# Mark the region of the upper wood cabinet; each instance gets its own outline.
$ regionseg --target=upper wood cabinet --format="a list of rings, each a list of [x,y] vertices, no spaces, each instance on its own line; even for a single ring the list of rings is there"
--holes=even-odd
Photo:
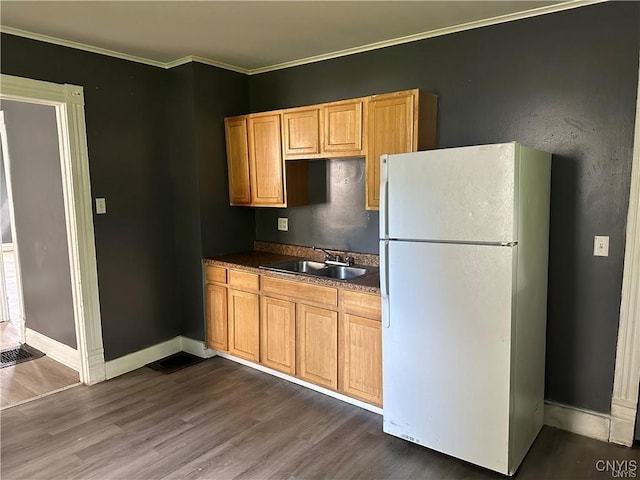
[[[283,153],[285,160],[298,159],[307,159],[316,157],[320,155],[320,108],[301,108],[299,109],[290,109],[283,112],[282,117],[282,141]]]
[[[248,138],[247,127],[247,117],[241,117],[225,118],[225,131],[228,167],[228,173],[229,195],[231,205],[247,205],[251,203],[251,193],[249,167]]]
[[[307,174],[308,166],[306,162],[284,162],[282,153],[281,112],[225,118],[225,122],[230,204],[241,206],[258,206],[283,207],[306,204],[308,200]]]
[[[364,147],[363,128],[364,120],[363,116],[365,99],[356,99],[353,100],[329,103],[322,106],[322,114],[323,138],[322,151],[325,156],[360,156],[364,155]]]
[[[379,209],[380,195],[380,155],[385,154],[403,153],[435,148],[436,144],[437,97],[429,93],[420,93],[418,89],[372,96],[368,100],[367,144],[365,165],[366,169],[366,209]]]
[[[366,172],[366,208],[372,210],[379,209],[380,155],[385,154],[403,153],[436,148],[437,97],[433,94],[415,89],[359,98],[225,119],[230,199],[231,205],[284,207],[308,204],[308,159],[365,156]]]
[[[366,140],[364,136],[365,112],[365,97],[346,101],[334,102],[312,107],[304,107],[284,110],[282,114],[283,118],[282,130],[283,146],[283,155],[286,160],[323,158],[355,157],[364,155],[364,147]]]
[[[281,141],[280,114],[261,115],[249,116],[248,121],[248,139],[252,204],[254,205],[285,206],[284,193],[284,165],[281,150]]]

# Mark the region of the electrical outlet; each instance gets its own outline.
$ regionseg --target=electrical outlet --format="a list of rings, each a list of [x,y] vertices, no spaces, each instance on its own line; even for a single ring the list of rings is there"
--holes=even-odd
[[[288,231],[288,218],[284,217],[279,217],[277,226],[279,231]]]
[[[608,257],[609,253],[609,236],[594,236],[594,256],[599,256]]]
[[[106,214],[106,199],[104,198],[97,198],[95,199],[96,209],[96,214]]]

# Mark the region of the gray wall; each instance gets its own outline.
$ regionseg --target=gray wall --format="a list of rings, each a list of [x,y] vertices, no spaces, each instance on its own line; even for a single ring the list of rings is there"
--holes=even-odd
[[[240,209],[229,207],[223,118],[245,112],[248,108],[248,88],[246,76],[205,65],[192,63],[170,70],[173,93],[171,97],[171,155],[173,204],[175,223],[175,253],[180,305],[180,321],[182,334],[195,339],[204,340],[204,320],[202,266],[202,258],[227,253],[251,250],[253,245],[255,225],[253,209]]]
[[[26,327],[75,348],[76,342],[70,274],[56,116],[54,107],[2,100],[0,107],[5,113],[15,217],[23,291],[24,309]]]
[[[172,186],[169,151],[169,74],[163,69],[2,33],[0,45],[0,68],[2,73],[58,83],[69,83],[84,87],[85,111],[92,197],[106,197],[107,215],[94,215],[94,223],[103,338],[106,361],[162,342],[181,334],[178,285],[180,281],[175,272],[174,220],[171,194]]]
[[[341,250],[378,253],[378,211],[365,211],[365,171],[364,158],[350,159],[316,160],[309,163],[309,205],[282,209],[256,209],[256,228],[259,240],[310,246],[314,245]],[[289,230],[285,232],[277,230],[277,217],[287,217]]]
[[[439,94],[438,138],[440,147],[514,141],[553,153],[550,248],[546,388],[547,399],[609,413],[620,305],[625,226],[628,203],[640,40],[640,2],[610,2],[473,30],[250,77],[251,111],[255,112],[418,87]],[[333,225],[322,220],[325,211],[360,219],[364,214],[362,202],[354,202],[350,196],[337,196],[325,204],[303,207],[306,215],[298,215],[298,209],[288,209],[294,228],[287,236],[276,233],[275,212],[256,211],[257,238],[307,244],[320,239],[338,248],[348,244],[355,250],[371,251],[375,229],[362,234],[361,223],[324,235]],[[610,257],[593,257],[593,235],[610,235]],[[331,175],[328,189],[334,189],[343,180],[340,175]]]

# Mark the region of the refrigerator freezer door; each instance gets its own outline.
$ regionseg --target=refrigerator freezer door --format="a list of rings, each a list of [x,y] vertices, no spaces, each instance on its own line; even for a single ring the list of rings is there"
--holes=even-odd
[[[513,264],[518,247],[390,241],[386,258],[388,270],[389,328],[383,328],[383,428],[385,432],[497,471],[507,474],[508,462],[510,395],[510,342],[511,336]]]
[[[381,227],[382,238],[431,240],[435,241],[507,243],[516,241],[516,205],[517,165],[515,159],[516,143],[445,149],[387,156],[387,162],[380,165],[383,169],[381,190],[386,191],[386,205],[382,204]]]

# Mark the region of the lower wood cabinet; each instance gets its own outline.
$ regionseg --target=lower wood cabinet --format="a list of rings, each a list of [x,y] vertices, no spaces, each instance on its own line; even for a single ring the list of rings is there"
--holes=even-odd
[[[297,373],[300,378],[324,387],[337,390],[338,386],[338,312],[299,303],[297,311]]]
[[[379,295],[347,289],[282,279],[276,276],[260,275],[251,271],[207,265],[205,269],[205,289],[207,332],[207,343],[210,347],[270,368],[377,406],[382,406],[382,353],[381,308]]]
[[[382,348],[381,325],[380,321],[349,314],[345,314],[341,316],[343,347],[342,391],[346,394],[377,405],[382,405]]]
[[[296,341],[295,330],[295,302],[283,300],[263,296],[261,303],[260,361],[266,366],[291,375],[295,375],[295,345]]]
[[[207,339],[210,346],[218,350],[227,351],[228,347],[227,294],[227,287],[218,285],[206,284],[206,305],[207,327]]]
[[[229,336],[229,353],[245,359],[257,362],[259,361],[259,294],[230,289],[228,291],[228,314]]]

